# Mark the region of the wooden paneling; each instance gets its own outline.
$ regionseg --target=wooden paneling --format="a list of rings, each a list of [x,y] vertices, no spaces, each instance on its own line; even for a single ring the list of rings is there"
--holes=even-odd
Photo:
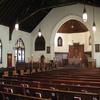
[[[12,67],[12,55],[13,54],[9,53],[7,55],[7,67],[10,68]]]
[[[59,28],[58,33],[76,33],[87,32],[88,31],[87,27],[80,22],[76,20],[72,20],[74,19],[70,20],[66,22]]]
[[[69,53],[68,57],[70,58],[74,57],[78,58],[76,57],[82,58],[84,55],[84,45],[83,44],[81,45],[78,43],[74,43],[73,45],[69,45]]]

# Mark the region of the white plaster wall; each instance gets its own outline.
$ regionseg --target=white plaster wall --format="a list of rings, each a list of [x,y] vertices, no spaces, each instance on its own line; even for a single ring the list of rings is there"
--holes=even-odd
[[[87,51],[91,51],[91,46],[89,44],[89,39],[90,33],[89,32],[85,32],[83,33],[79,33],[69,34],[65,33],[67,34],[61,33],[56,33],[55,37],[54,46],[55,44],[54,50],[55,48],[54,52],[68,52],[69,50],[69,45],[73,43],[71,42],[76,43],[84,44],[84,50]],[[61,37],[63,40],[63,46],[59,47],[58,45],[57,47],[57,43],[58,37]]]
[[[0,25],[0,38],[2,42],[3,47],[2,52],[3,50],[2,55],[2,64],[0,64],[1,67],[5,67],[6,69],[7,65],[7,53],[12,53],[12,63],[14,67],[14,47],[17,40],[17,39],[22,38],[25,45],[25,61],[27,61],[28,57],[30,57],[31,54],[30,53],[31,49],[30,51],[30,46],[31,38],[30,40],[31,35],[29,33],[21,31],[20,30],[16,31],[14,30],[12,34],[12,39],[13,40],[9,41],[9,28],[4,26]]]
[[[4,26],[0,25],[0,38],[2,42],[2,64],[0,64],[0,67],[6,67],[7,65],[7,54],[9,46],[9,37],[8,39],[9,36],[8,31],[9,33],[9,28]]]
[[[14,48],[13,47],[15,47],[15,45],[16,41],[20,38],[22,38],[23,41],[25,46],[25,62],[28,62],[28,59],[31,58],[31,34],[23,31],[17,30],[19,31],[14,30],[12,36],[11,47],[12,45],[12,50],[11,49],[13,56],[14,54]],[[13,66],[14,64],[14,55],[13,57]]]
[[[37,29],[36,36],[35,34],[34,39],[31,35],[32,47],[33,47],[32,50],[32,54],[31,55],[33,59],[33,61],[38,62],[36,61],[40,61],[41,54],[42,55],[44,55],[46,59],[44,59],[48,62],[50,59],[50,54],[45,53],[47,52],[47,46],[51,46],[46,43],[45,46],[45,50],[41,51],[35,51],[35,47],[34,49],[35,45],[35,41],[38,35],[38,31]],[[45,42],[47,42],[46,38],[48,38],[44,36],[42,31],[43,38],[44,37],[45,38]]]
[[[67,6],[56,8],[54,8],[41,22],[34,30],[32,33],[33,33],[32,36],[32,38],[31,38],[33,42],[33,47],[32,49],[34,54],[34,40],[40,27],[41,27],[41,29],[42,33],[45,38],[46,42],[46,46],[50,46],[51,48],[51,54],[47,56],[51,59],[53,59],[54,55],[55,57],[54,52],[54,41],[55,35],[62,24],[71,19],[75,19],[85,24],[86,25],[90,32],[92,37],[92,39],[94,42],[94,44],[97,43],[100,43],[100,27],[99,29],[100,23],[99,19],[100,17],[100,8],[96,7],[95,8],[95,15],[97,30],[95,34],[93,34],[91,29],[92,25],[93,15],[93,7],[91,6],[86,6],[86,8],[88,15],[88,21],[85,23],[82,20],[82,14],[83,8],[83,4],[77,4],[73,5]],[[96,59],[97,63],[97,65],[96,63],[97,67],[100,67],[100,63],[98,58],[100,57],[100,53],[98,54],[93,51],[94,56],[92,56]],[[38,52],[36,52],[35,55],[38,56]],[[94,45],[92,47],[94,48]],[[94,35],[94,39],[93,37]],[[93,48],[92,50],[94,50]],[[45,51],[44,53],[46,53]]]

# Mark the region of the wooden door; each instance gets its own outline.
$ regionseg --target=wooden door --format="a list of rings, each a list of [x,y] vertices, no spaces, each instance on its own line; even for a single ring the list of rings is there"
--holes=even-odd
[[[9,53],[7,55],[7,67],[10,68],[12,67],[12,55],[13,54]]]

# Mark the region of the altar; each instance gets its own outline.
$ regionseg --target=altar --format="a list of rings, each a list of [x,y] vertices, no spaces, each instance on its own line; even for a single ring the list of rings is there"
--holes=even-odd
[[[83,65],[88,66],[88,61],[84,51],[84,44],[74,43],[72,44],[74,45],[69,45],[69,49],[68,58],[68,64],[78,65],[81,64],[79,65],[85,64]]]
[[[79,64],[81,63],[81,59],[79,57],[75,57],[75,56],[71,58],[68,58],[68,64],[76,64],[74,65]]]

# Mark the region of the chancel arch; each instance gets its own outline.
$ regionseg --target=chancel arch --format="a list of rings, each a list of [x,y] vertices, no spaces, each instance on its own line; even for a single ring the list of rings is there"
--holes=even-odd
[[[52,34],[52,38],[51,40],[52,42],[54,38],[54,42],[53,45],[54,45],[51,49],[53,50],[51,50],[52,52],[52,56],[55,57],[56,55],[56,53],[64,53],[64,54],[68,52],[69,48],[68,44],[69,45],[70,45],[74,43],[79,43],[81,46],[81,44],[85,44],[84,48],[84,52],[89,53],[89,57],[90,55],[92,58],[92,53],[90,52],[94,52],[92,48],[93,48],[92,44],[90,46],[89,39],[91,35],[91,39],[94,39],[93,38],[93,33],[89,33],[91,32],[89,30],[91,29],[88,29],[87,25],[83,23],[82,18],[79,16],[69,15],[71,16],[67,16],[58,23],[54,29]],[[60,52],[57,48],[55,48],[55,38],[56,38],[63,35],[63,39],[64,38],[66,37],[66,34],[64,33],[67,33],[67,37],[68,38],[62,40],[64,41],[63,48],[60,48]],[[64,26],[62,29],[61,26],[62,26],[68,22],[69,24],[69,26],[66,25],[64,29]],[[59,57],[63,57],[60,59],[66,58],[65,55],[63,55]],[[87,51],[86,49],[86,45],[88,49]],[[65,31],[67,30],[67,32],[64,32]],[[78,22],[78,24],[75,23]],[[82,29],[83,26],[83,31]],[[63,33],[65,34],[60,34]],[[63,32],[61,32],[62,30]],[[59,32],[59,36],[58,34]],[[84,39],[83,37],[84,35]],[[81,37],[80,39],[79,37],[80,37]],[[78,37],[79,39],[78,41]],[[93,40],[92,41],[93,44]],[[74,25],[71,25],[72,24]]]

